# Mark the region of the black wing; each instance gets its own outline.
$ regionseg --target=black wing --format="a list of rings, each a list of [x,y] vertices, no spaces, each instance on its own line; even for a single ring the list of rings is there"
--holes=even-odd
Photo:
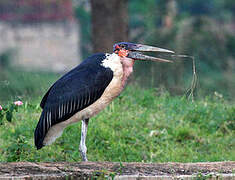
[[[40,119],[35,130],[35,144],[38,150],[43,147],[43,141],[50,127],[56,124],[66,120],[73,116],[77,112],[87,107],[93,103],[100,98],[106,88],[111,81],[113,77],[113,72],[111,69],[101,66],[102,61],[106,56],[103,54],[96,54],[86,60],[74,69],[69,72],[59,79],[48,91],[43,98],[40,105],[43,109]]]

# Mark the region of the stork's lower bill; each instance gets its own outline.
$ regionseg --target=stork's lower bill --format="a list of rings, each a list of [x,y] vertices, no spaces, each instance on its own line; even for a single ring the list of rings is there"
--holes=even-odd
[[[87,148],[85,144],[89,119],[97,114],[107,106],[109,105],[111,101],[121,93],[124,88],[129,77],[133,71],[134,62],[137,60],[147,60],[163,62],[170,62],[172,61],[144,55],[140,52],[151,51],[170,53],[175,53],[171,51],[155,47],[125,42],[114,44],[113,53],[99,53],[89,57],[79,65],[63,76],[53,84],[43,98],[40,105],[43,110],[35,131],[35,144],[38,150],[39,149],[54,142],[58,137],[62,135],[64,129],[69,125],[77,122],[82,121],[81,139],[79,149],[83,161],[87,161],[87,155],[86,157]]]

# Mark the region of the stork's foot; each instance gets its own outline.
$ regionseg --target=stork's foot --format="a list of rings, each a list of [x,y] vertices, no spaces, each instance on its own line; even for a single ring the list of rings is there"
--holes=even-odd
[[[84,119],[86,120],[82,120],[82,124],[81,135],[81,139],[79,149],[82,159],[82,161],[88,161],[86,154],[87,150],[86,144],[85,144],[87,132],[88,122],[89,124],[89,119]]]
[[[82,146],[80,143],[79,149],[82,159],[82,161],[88,161],[86,154],[87,150],[86,146]]]

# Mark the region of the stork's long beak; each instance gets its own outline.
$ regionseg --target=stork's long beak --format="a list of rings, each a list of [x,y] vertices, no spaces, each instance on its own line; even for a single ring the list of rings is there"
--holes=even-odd
[[[160,62],[173,62],[173,61],[156,57],[154,57],[142,54],[141,52],[155,52],[170,53],[174,53],[174,51],[169,50],[156,47],[145,45],[140,44],[128,43],[128,48],[129,52],[127,57],[137,60],[148,60]]]

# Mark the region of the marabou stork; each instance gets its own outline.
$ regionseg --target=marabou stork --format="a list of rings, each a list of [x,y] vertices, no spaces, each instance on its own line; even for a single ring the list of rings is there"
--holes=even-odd
[[[87,161],[86,153],[87,149],[85,144],[88,124],[90,118],[94,116],[102,110],[116,97],[120,94],[124,87],[128,78],[132,72],[135,60],[146,60],[164,62],[172,62],[169,60],[163,59],[145,55],[140,53],[149,51],[154,52],[174,53],[173,51],[146,45],[137,44],[126,42],[122,42],[114,45],[113,48],[113,53],[100,53],[90,56],[79,65],[64,75],[52,85],[41,101],[40,105],[43,110],[40,117],[39,121],[35,130],[35,146],[39,149],[46,145],[48,145],[55,141],[55,139],[59,137],[67,126],[78,121],[82,120],[81,139],[79,149],[83,161]]]

